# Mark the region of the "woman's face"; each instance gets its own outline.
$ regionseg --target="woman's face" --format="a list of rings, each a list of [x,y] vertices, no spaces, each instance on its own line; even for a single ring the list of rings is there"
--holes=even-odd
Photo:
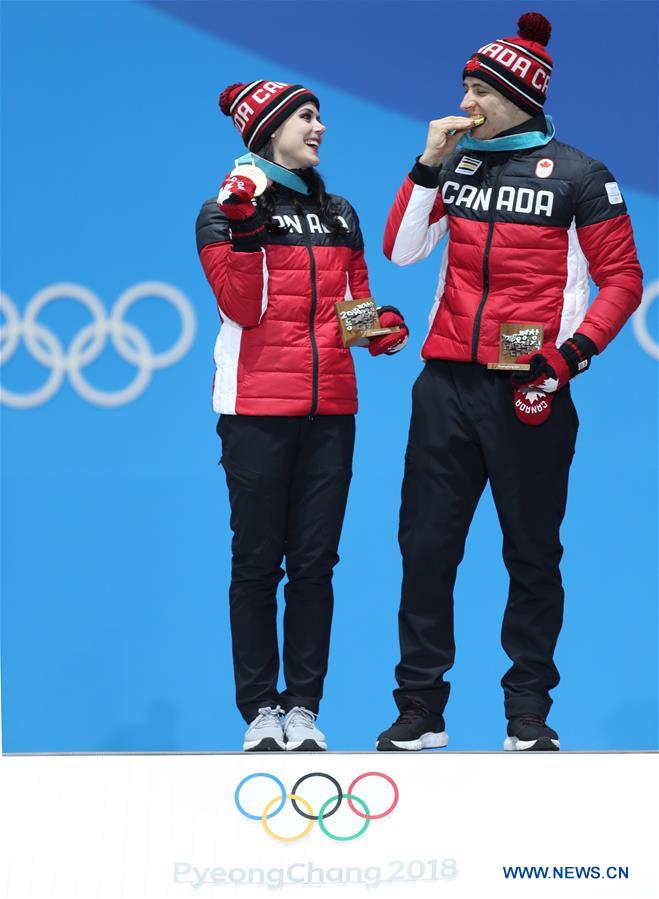
[[[320,161],[319,154],[319,149],[326,127],[321,123],[318,110],[313,103],[306,103],[295,111],[272,136],[273,158],[274,162],[289,169],[304,168],[318,165]]]

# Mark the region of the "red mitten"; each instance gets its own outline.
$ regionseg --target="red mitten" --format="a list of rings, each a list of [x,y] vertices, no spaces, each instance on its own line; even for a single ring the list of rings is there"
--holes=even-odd
[[[217,202],[219,207],[231,222],[241,221],[254,215],[255,207],[252,201],[257,187],[251,179],[241,176],[236,176],[229,173],[223,182],[218,195]]]
[[[591,357],[597,353],[597,349],[592,340],[584,335],[578,333],[563,343],[559,349],[553,344],[543,345],[539,352],[517,357],[517,362],[530,364],[530,371],[515,372],[511,377],[514,388],[514,407],[517,417],[526,424],[540,424],[550,416],[552,395],[558,390],[566,386],[570,379],[587,370],[590,365]]]
[[[553,399],[553,393],[547,394],[541,391],[527,390],[516,388],[514,390],[514,411],[519,420],[525,424],[530,425],[539,425],[548,419],[551,412],[551,403]]]
[[[551,412],[551,402],[556,391],[566,385],[570,378],[570,370],[565,360],[554,344],[544,344],[540,351],[517,357],[516,362],[530,364],[530,370],[517,372],[510,376],[514,387],[514,411],[520,421],[528,425],[539,425],[548,419]]]
[[[400,331],[370,339],[368,348],[371,355],[376,356],[383,354],[392,355],[398,352],[403,348],[409,337],[409,330],[400,311],[393,306],[383,306],[377,308],[380,324],[382,328],[400,327]]]

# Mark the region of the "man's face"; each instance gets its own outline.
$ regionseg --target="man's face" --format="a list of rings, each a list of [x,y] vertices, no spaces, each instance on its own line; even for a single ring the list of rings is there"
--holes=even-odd
[[[464,79],[464,97],[459,107],[468,115],[482,114],[487,119],[483,124],[471,130],[471,135],[475,138],[481,140],[487,140],[508,129],[528,120],[531,117],[488,84],[474,77],[468,76]]]

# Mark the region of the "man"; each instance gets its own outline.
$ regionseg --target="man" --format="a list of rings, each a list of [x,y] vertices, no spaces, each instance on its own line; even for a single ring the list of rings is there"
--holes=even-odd
[[[643,284],[630,222],[618,185],[605,166],[555,139],[553,121],[543,113],[553,63],[546,49],[552,26],[538,13],[521,16],[518,35],[486,44],[468,60],[464,70],[464,116],[451,116],[430,122],[425,149],[398,192],[387,222],[383,251],[393,262],[405,266],[426,257],[448,232],[429,332],[421,351],[426,364],[413,389],[413,405],[402,495],[399,540],[404,561],[399,625],[401,660],[396,670],[399,719],[376,740],[379,750],[414,750],[447,745],[443,714],[450,688],[444,677],[454,662],[453,588],[471,519],[486,482],[490,483],[504,537],[503,556],[511,579],[502,629],[502,644],[513,664],[502,679],[509,730],[504,749],[558,750],[558,734],[545,723],[552,702],[549,692],[560,680],[553,656],[563,617],[559,530],[565,509],[568,478],[579,423],[567,382],[590,366],[591,357],[605,349],[640,302]],[[525,324],[544,333],[541,349],[516,358],[531,370],[511,373],[486,368],[499,360],[500,326],[507,323]],[[600,290],[588,309],[588,272]]]

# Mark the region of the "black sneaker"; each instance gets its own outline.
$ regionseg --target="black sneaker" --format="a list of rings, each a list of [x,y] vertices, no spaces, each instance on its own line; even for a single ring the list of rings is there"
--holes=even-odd
[[[416,700],[411,700],[409,706],[404,709],[392,726],[379,735],[376,742],[376,750],[383,751],[418,750],[445,747],[448,742],[448,737],[444,729],[444,721],[443,716],[431,713],[424,704]]]
[[[504,750],[511,751],[529,750],[538,751],[556,751],[560,749],[558,735],[553,729],[547,726],[544,719],[536,715],[529,714],[511,718],[507,730],[508,735],[504,743]]]

